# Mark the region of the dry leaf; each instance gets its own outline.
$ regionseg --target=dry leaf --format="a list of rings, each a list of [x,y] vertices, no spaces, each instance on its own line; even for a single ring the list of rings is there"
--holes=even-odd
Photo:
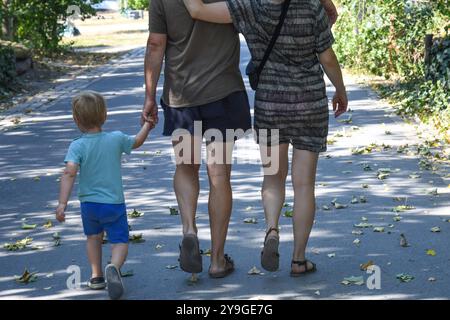
[[[437,227],[432,227],[430,230],[431,232],[436,233],[441,232],[441,231],[440,227],[436,226]]]
[[[141,217],[145,214],[141,212],[139,212],[135,209],[134,208],[133,212],[129,213],[128,216],[128,217],[132,218],[136,218]]]
[[[43,226],[43,227],[48,229],[52,227],[53,225],[51,221],[52,220],[48,220]]]
[[[37,224],[30,224],[22,223],[22,227],[21,228],[25,230],[29,230],[34,229],[37,227]]]
[[[250,224],[257,224],[257,219],[255,218],[246,218],[242,221],[245,223]]]
[[[249,275],[262,275],[261,271],[257,268],[256,267],[256,266],[252,267],[248,272]]]
[[[367,261],[369,262],[360,265],[360,269],[363,271],[366,271],[369,267],[374,265],[374,262],[371,260]]]
[[[32,273],[30,273],[26,268],[24,272],[20,277],[16,277],[16,279],[15,280],[20,283],[26,284],[34,282],[38,279],[37,278],[36,272]]]
[[[432,256],[436,256],[436,251],[432,249],[428,249],[426,252],[426,254]]]
[[[361,276],[353,276],[349,277],[346,277],[341,283],[345,285],[363,285],[364,283],[364,278]]]
[[[396,277],[398,279],[402,282],[409,282],[413,280],[414,278],[414,276],[404,273],[400,273],[402,274],[397,274]]]
[[[169,207],[170,216],[171,215],[179,215],[179,210],[177,208],[173,207]]]

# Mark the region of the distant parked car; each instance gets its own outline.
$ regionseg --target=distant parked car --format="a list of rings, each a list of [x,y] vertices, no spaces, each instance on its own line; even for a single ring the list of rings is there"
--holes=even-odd
[[[99,11],[118,11],[120,10],[120,6],[119,1],[115,0],[105,0],[100,3],[92,5],[93,8]]]

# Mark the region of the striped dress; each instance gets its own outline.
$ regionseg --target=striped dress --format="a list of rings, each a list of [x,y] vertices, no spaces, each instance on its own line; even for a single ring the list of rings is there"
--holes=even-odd
[[[326,143],[328,132],[329,111],[322,68],[318,59],[318,55],[332,46],[334,39],[330,29],[328,18],[319,0],[291,0],[290,7],[280,35],[261,75],[259,85],[255,95],[255,129],[260,137],[265,130],[269,132],[267,144],[271,145],[270,134],[270,129],[279,129],[279,143],[291,143],[296,149],[307,150],[318,153],[326,151],[327,147]],[[226,0],[230,11],[235,28],[245,37],[253,59],[257,64],[261,61],[279,20],[284,3],[277,4],[267,0]],[[258,142],[263,144],[263,138]]]

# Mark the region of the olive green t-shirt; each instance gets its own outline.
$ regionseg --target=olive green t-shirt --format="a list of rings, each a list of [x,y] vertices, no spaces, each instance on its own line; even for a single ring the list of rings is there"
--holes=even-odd
[[[239,67],[240,51],[240,42],[238,34],[232,24],[215,24],[194,20],[190,16],[182,0],[151,0],[150,7],[150,33],[167,34],[167,46],[165,54],[164,86],[162,98],[163,102],[172,107],[187,107],[198,106],[222,99],[234,92],[245,90]],[[209,2],[216,2],[221,0],[209,0]]]

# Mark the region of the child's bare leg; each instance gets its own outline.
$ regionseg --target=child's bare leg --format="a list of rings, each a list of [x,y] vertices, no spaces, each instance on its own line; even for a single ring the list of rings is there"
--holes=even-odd
[[[103,276],[102,263],[102,250],[103,232],[97,235],[87,236],[87,252],[89,261],[91,265],[92,273],[92,278],[99,277]]]
[[[111,264],[115,265],[119,270],[125,262],[127,257],[128,251],[128,244],[124,243],[119,243],[121,244],[113,244],[112,247],[112,255]]]

